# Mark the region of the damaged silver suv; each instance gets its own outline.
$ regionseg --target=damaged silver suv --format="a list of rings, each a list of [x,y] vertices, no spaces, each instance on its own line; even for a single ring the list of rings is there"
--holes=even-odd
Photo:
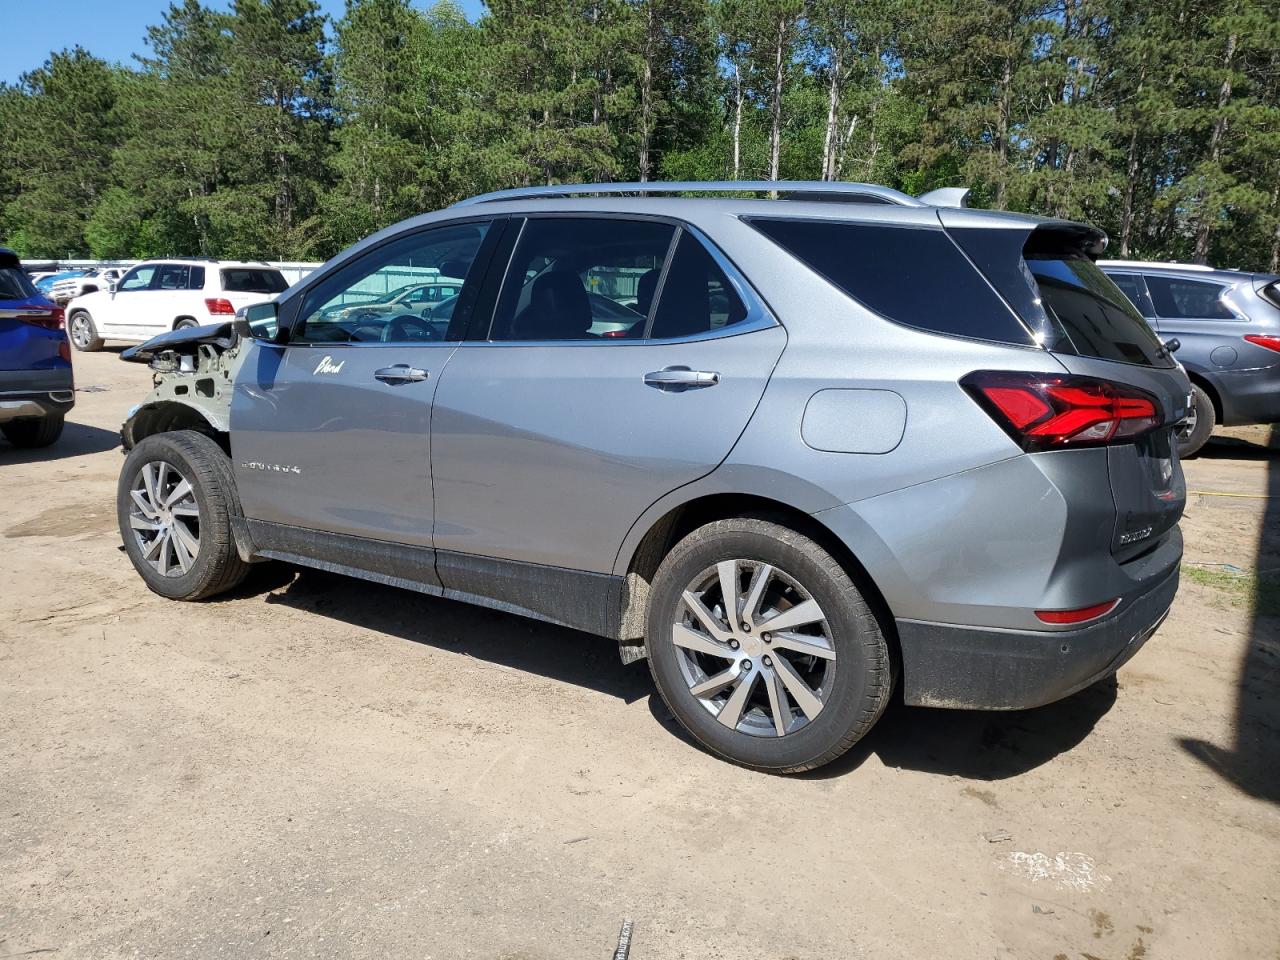
[[[1003,710],[1044,705],[1111,674],[1140,648],[1167,613],[1177,588],[1185,488],[1171,433],[1187,411],[1189,380],[1132,305],[1095,264],[1106,237],[1084,224],[966,209],[865,184],[593,184],[500,192],[395,225],[347,250],[272,302],[242,309],[234,322],[165,334],[124,353],[156,370],[156,390],[126,421],[117,513],[128,554],[149,588],[167,597],[194,601],[234,586],[254,561],[280,559],[523,614],[616,639],[626,661],[647,656],[657,688],[676,717],[710,751],[758,770],[800,772],[837,758],[874,725],[898,683],[908,704]],[[436,285],[453,282],[457,294],[376,311],[361,307],[411,285]]]

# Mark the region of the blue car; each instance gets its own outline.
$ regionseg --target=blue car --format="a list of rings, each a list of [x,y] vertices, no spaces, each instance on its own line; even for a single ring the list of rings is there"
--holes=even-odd
[[[59,280],[78,277],[83,275],[83,271],[78,270],[60,272],[48,275],[35,282],[35,287],[39,292],[47,297],[51,297],[53,285]]]
[[[0,432],[16,447],[30,448],[49,446],[62,434],[65,416],[74,404],[74,387],[69,340],[64,330],[64,310],[38,292],[22,268],[18,257],[10,250],[0,247]]]

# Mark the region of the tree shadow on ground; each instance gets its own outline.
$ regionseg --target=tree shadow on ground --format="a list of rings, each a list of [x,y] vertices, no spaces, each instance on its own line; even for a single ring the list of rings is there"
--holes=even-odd
[[[1257,577],[1247,649],[1240,665],[1233,730],[1234,741],[1228,748],[1198,738],[1183,738],[1178,741],[1184,749],[1240,789],[1254,797],[1280,804],[1280,615],[1280,582],[1271,571],[1280,568],[1280,425],[1272,427],[1267,446],[1240,442],[1215,444],[1216,452],[1225,449],[1256,459],[1268,458],[1267,499],[1253,568]]]

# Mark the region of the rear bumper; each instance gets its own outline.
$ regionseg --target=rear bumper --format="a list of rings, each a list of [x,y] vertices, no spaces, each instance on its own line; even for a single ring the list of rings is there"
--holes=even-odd
[[[74,406],[74,383],[70,366],[47,369],[16,371],[0,371],[0,423],[18,419],[38,418],[52,414],[63,415]]]
[[[896,620],[902,653],[905,701],[913,705],[968,709],[1011,710],[1031,708],[1059,700],[1119,670],[1154,633],[1167,614],[1178,588],[1180,570],[1177,566],[1138,596],[1126,600],[1118,612],[1095,624],[1071,631],[1044,631],[1002,630],[909,620]]]
[[[1224,426],[1280,422],[1280,364],[1269,367],[1239,370],[1216,370],[1209,379],[1218,392],[1222,408],[1222,420]]]

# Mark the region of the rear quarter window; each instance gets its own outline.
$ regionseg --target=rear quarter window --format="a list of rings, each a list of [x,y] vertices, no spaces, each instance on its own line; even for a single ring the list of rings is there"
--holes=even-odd
[[[1029,332],[941,228],[908,227],[835,221],[753,218],[747,222],[853,299],[889,320],[933,333],[1026,346],[1034,344]]]
[[[22,300],[35,296],[37,292],[24,271],[17,267],[0,267],[0,299],[9,300]]]
[[[242,268],[229,268],[221,270],[222,289],[227,292],[280,293],[287,289],[287,284],[279,271],[270,269]]]

